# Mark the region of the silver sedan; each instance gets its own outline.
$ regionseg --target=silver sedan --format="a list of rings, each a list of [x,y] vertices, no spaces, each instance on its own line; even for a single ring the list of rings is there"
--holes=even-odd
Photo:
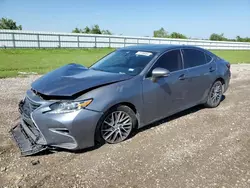
[[[133,131],[153,122],[200,104],[211,108],[219,106],[223,93],[227,90],[231,76],[229,63],[210,52],[201,48],[189,46],[157,45],[144,45],[121,48],[109,54],[88,68],[78,64],[69,64],[55,70],[41,77],[32,84],[25,97],[19,104],[21,119],[20,123],[12,128],[11,132],[21,150],[22,155],[31,155],[46,149],[64,148],[70,150],[76,150],[91,147],[98,143],[120,143],[129,137]]]

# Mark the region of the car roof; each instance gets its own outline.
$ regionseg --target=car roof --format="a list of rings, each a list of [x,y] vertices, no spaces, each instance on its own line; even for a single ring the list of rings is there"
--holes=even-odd
[[[124,47],[119,49],[120,50],[133,50],[144,51],[159,52],[163,52],[167,50],[182,48],[184,47],[185,48],[201,49],[204,50],[204,49],[197,47],[189,45],[181,45],[165,44],[147,44],[143,45],[136,45]]]

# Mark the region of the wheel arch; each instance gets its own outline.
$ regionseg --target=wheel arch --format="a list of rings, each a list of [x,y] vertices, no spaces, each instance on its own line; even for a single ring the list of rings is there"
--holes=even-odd
[[[95,136],[94,140],[100,143],[100,135],[98,133],[99,126],[100,122],[104,119],[103,118],[107,113],[109,111],[113,108],[114,108],[121,105],[127,106],[132,109],[132,110],[135,114],[137,122],[135,126],[134,125],[133,129],[137,129],[140,121],[139,116],[139,114],[135,106],[135,105],[130,102],[121,102],[114,104],[107,108],[103,114],[103,116],[99,119],[97,124],[96,127],[95,132]]]
[[[214,82],[215,84],[216,81],[220,81],[222,84],[223,93],[224,93],[225,87],[225,81],[222,77],[218,77]]]
[[[215,81],[216,82],[217,81],[221,81],[223,85],[224,83],[225,85],[225,81],[222,77],[218,77]]]

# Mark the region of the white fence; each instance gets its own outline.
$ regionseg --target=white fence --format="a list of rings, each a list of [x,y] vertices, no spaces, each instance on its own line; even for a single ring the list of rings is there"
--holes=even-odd
[[[192,45],[197,46],[208,49],[217,49],[240,50],[250,50],[250,43],[240,42],[217,41],[203,40],[179,39],[144,37],[121,36],[109,35],[81,34],[69,33],[42,32],[30,31],[6,30],[0,30],[0,48],[64,48],[100,48],[105,47],[118,48],[126,46],[134,45],[147,44],[167,44],[188,45]]]

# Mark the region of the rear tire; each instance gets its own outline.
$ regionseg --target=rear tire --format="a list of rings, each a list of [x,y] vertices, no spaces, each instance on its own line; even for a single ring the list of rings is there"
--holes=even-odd
[[[127,139],[130,135],[134,127],[136,127],[137,121],[136,115],[132,109],[125,105],[117,105],[108,110],[100,119],[97,126],[96,131],[96,138],[100,143],[104,143],[115,144],[123,141]]]
[[[222,98],[223,91],[223,87],[222,82],[218,80],[219,81],[215,81],[212,86],[210,90],[207,98],[207,102],[204,105],[209,108],[213,108],[217,107],[220,103]]]

